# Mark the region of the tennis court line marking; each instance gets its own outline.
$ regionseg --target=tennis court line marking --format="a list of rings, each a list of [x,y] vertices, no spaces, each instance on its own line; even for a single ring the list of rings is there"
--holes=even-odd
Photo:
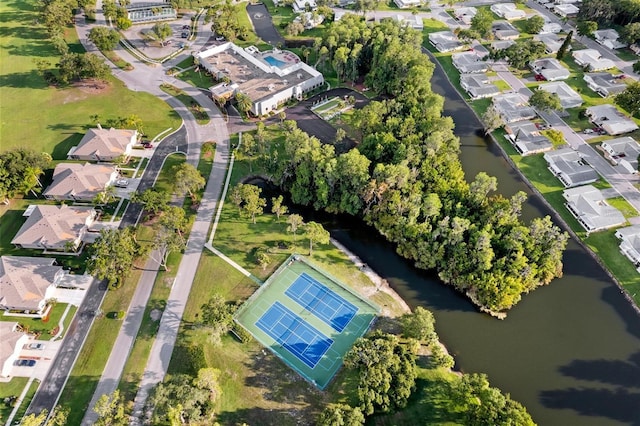
[[[250,278],[256,282],[261,285],[263,283],[258,278],[254,276],[248,271],[231,259],[215,248],[209,243],[207,242],[204,246],[225,261],[245,276]]]

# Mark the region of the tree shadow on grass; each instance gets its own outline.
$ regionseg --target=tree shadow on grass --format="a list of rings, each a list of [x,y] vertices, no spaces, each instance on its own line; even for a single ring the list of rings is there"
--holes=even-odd
[[[46,89],[49,87],[40,75],[35,70],[27,72],[22,72],[0,75],[0,86],[4,87],[19,88],[42,89]]]
[[[78,133],[70,133],[69,136],[57,144],[54,148],[52,152],[52,158],[55,160],[66,159],[69,151],[72,147],[77,145],[81,140],[84,134]]]

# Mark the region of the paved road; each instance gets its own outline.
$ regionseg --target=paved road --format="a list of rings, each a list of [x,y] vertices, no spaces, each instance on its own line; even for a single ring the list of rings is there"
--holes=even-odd
[[[70,325],[62,342],[61,347],[37,391],[28,408],[26,414],[38,414],[45,409],[49,412],[54,408],[65,385],[82,346],[94,321],[95,314],[99,309],[107,289],[106,283],[93,280],[82,303]]]

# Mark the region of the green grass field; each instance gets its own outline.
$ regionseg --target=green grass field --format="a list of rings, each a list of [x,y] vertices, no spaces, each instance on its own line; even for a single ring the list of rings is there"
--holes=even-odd
[[[145,133],[152,137],[169,127],[176,128],[180,125],[179,116],[165,103],[152,95],[130,91],[115,78],[110,77],[106,88],[98,94],[90,88],[73,87],[61,88],[48,87],[37,72],[34,59],[45,60],[55,65],[59,57],[47,39],[44,26],[34,25],[34,21],[39,18],[39,4],[37,0],[25,0],[14,2],[0,2],[3,47],[0,51],[0,137],[2,150],[25,146],[52,154],[54,159],[65,158],[69,148],[78,142],[86,130],[93,125],[89,116],[97,114],[104,120],[137,114],[142,120]],[[66,32],[66,39],[72,51],[82,51],[75,30]]]
[[[28,382],[28,378],[24,377],[13,377],[9,382],[0,382],[0,422],[4,423],[10,414],[14,407],[4,401],[7,398],[13,397],[17,398],[21,393]]]
[[[341,366],[341,361],[356,340],[366,332],[379,309],[348,290],[343,285],[327,276],[324,272],[311,266],[302,258],[290,257],[237,312],[235,319],[260,342],[276,354],[301,375],[322,389],[326,387]],[[277,302],[278,302],[320,333],[320,337],[325,343],[327,338],[333,340],[320,360],[311,359],[311,363],[318,362],[311,367],[289,350],[281,346],[282,342],[277,341],[255,323]],[[285,294],[286,290],[296,281],[301,274],[306,274],[357,308],[357,313],[345,326],[344,330],[340,331],[317,316],[307,306],[301,309],[301,305]],[[299,337],[300,342],[314,349],[309,337]],[[336,308],[332,304],[330,308]]]

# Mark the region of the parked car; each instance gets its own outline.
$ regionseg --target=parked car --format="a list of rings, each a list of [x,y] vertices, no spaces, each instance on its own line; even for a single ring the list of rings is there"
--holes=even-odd
[[[181,38],[184,38],[185,39],[189,37],[189,32],[185,32],[187,31],[181,33]]]
[[[29,367],[33,367],[36,363],[36,361],[31,359],[19,359],[14,362],[14,365],[18,366]]]
[[[215,37],[215,40],[218,41],[224,41],[225,39],[226,38],[222,36],[219,36]]]
[[[35,350],[43,350],[45,347],[45,345],[41,343],[31,343],[27,345],[26,344],[26,349]]]
[[[588,128],[583,130],[583,134],[592,134],[595,132],[592,129]]]
[[[184,30],[189,30],[190,28],[190,26],[188,25],[183,25],[182,28]]]
[[[153,144],[151,142],[145,141],[146,142],[142,142],[142,144],[143,148],[148,149],[149,149],[153,148]]]
[[[536,74],[535,76],[535,80],[538,81],[546,81],[546,78],[541,74]]]
[[[125,179],[119,179],[115,181],[114,186],[120,188],[126,188],[129,184],[129,180]]]

